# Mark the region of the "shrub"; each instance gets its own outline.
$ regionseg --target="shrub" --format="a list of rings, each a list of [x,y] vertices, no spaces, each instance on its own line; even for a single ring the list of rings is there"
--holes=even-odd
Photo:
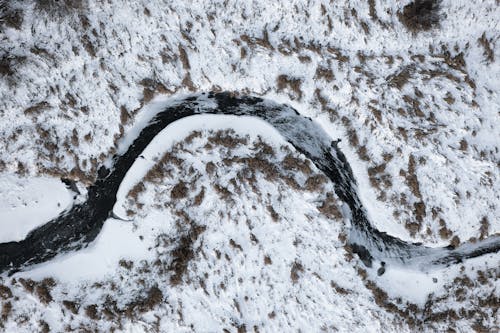
[[[429,30],[435,27],[439,24],[439,6],[440,0],[415,0],[415,1],[405,6],[399,16],[400,21],[404,24],[407,29],[413,32],[416,32],[424,30]]]

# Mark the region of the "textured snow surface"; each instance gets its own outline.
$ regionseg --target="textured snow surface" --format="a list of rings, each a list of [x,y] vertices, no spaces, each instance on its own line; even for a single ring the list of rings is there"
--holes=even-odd
[[[0,179],[0,242],[18,241],[24,239],[31,230],[45,223],[49,220],[57,216],[65,209],[73,203],[73,193],[67,190],[64,184],[58,179],[47,177],[26,178],[13,174],[4,173]]]
[[[22,5],[24,18],[19,29],[5,24],[2,35],[2,59],[9,69],[0,78],[1,167],[11,172],[23,168],[32,173],[71,173],[75,178],[91,179],[99,162],[115,149],[115,139],[135,122],[137,110],[156,93],[168,94],[218,89],[255,94],[293,105],[303,114],[321,119],[346,138],[344,150],[360,157],[358,177],[373,187],[371,200],[377,213],[375,223],[383,230],[398,222],[401,226],[398,236],[439,245],[448,244],[454,235],[463,241],[499,232],[499,97],[497,92],[500,76],[497,41],[500,10],[494,0],[478,3],[467,1],[441,1],[440,26],[432,30],[413,33],[406,30],[396,15],[406,3],[398,1],[337,1],[235,2],[201,1],[196,3],[152,1],[130,3],[121,1],[89,2],[87,8],[49,15],[27,2]]]
[[[86,1],[81,8],[60,11],[57,3],[48,12],[31,1],[8,1],[0,10],[0,241],[18,239],[71,204],[72,195],[57,178],[62,176],[88,183],[115,151],[122,152],[151,117],[176,98],[191,92],[224,90],[260,96],[289,105],[318,122],[334,139],[338,138],[359,184],[359,195],[376,227],[403,239],[439,246],[481,238],[500,232],[500,128],[499,1],[441,0],[438,26],[428,31],[409,32],[397,17],[409,1],[322,1]],[[232,127],[249,141],[229,154],[248,157],[258,151],[250,149],[259,134],[277,153],[262,159],[278,164],[285,154],[278,146],[289,147],[262,123],[225,121],[194,118],[172,126],[177,131],[159,134],[166,142],[150,147],[157,155],[173,147],[187,132],[201,128],[203,134],[176,154],[187,162],[151,182],[146,182],[136,199],[125,199],[126,189],[138,183],[150,164],[139,160],[122,188],[115,213],[126,221],[110,219],[93,245],[77,253],[59,256],[55,260],[11,277],[1,276],[0,283],[12,290],[13,296],[0,287],[0,331],[42,331],[47,324],[52,331],[77,330],[168,331],[261,331],[447,331],[499,331],[499,255],[484,256],[444,270],[420,273],[389,268],[383,276],[377,277],[376,268],[367,271],[344,249],[343,228],[349,227],[342,218],[325,217],[317,208],[327,192],[303,191],[282,177],[267,179],[261,171],[254,181],[241,181],[242,193],[235,192],[239,163],[223,164],[227,146],[206,147],[210,128]],[[176,246],[185,234],[196,235],[193,225],[206,227],[192,243],[194,254],[180,283],[172,284],[171,278]],[[172,201],[169,193],[181,178],[194,186],[192,196]],[[134,301],[146,298],[152,287],[160,288],[163,301],[150,309]],[[49,303],[43,289],[52,282],[30,284],[21,278],[38,280],[49,276],[55,279]],[[4,17],[19,9],[22,18],[16,25]],[[205,187],[203,204],[193,207],[191,200]],[[233,201],[223,201],[224,188],[231,190]],[[295,170],[296,181],[303,186],[306,176]],[[214,162],[216,173],[209,174],[204,164]],[[99,316],[95,317],[85,309],[95,304]],[[63,299],[79,304],[75,312]],[[268,255],[273,264],[263,263]]]

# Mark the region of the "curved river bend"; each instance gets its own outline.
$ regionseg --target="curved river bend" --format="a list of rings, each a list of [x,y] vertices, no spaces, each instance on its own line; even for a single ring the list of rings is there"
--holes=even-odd
[[[406,242],[375,229],[370,223],[365,210],[357,194],[357,186],[351,169],[343,153],[319,125],[287,105],[280,105],[255,97],[235,97],[227,93],[204,93],[177,101],[156,115],[142,130],[139,135],[122,155],[114,155],[111,169],[101,173],[94,185],[89,187],[87,201],[72,207],[44,225],[30,232],[23,241],[0,243],[0,272],[14,272],[30,265],[46,261],[61,253],[80,249],[96,238],[105,222],[112,214],[118,189],[127,172],[141,153],[155,136],[168,125],[182,118],[199,114],[213,114],[254,116],[268,122],[291,144],[308,158],[334,183],[336,194],[350,209],[351,227],[348,241],[354,251],[369,268],[374,260],[422,269],[434,265],[447,265],[461,262],[466,259],[500,251],[500,236],[494,236],[473,244],[464,244],[456,248],[431,248],[416,244]]]

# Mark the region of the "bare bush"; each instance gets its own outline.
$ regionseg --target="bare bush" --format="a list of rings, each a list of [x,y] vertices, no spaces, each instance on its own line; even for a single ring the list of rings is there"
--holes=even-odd
[[[415,0],[415,1],[405,6],[399,16],[400,21],[404,24],[407,29],[413,32],[416,32],[428,30],[438,26],[439,22],[439,11],[440,0]]]
[[[49,15],[58,17],[68,15],[72,13],[84,10],[88,7],[88,2],[85,0],[35,0],[35,8],[41,11],[48,13]]]

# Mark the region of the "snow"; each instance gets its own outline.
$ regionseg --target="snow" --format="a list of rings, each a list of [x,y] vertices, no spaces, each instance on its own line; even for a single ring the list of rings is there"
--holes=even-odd
[[[164,128],[151,142],[146,148],[127,173],[121,184],[117,193],[117,202],[113,210],[118,216],[125,216],[125,211],[123,207],[126,196],[133,186],[143,179],[147,172],[161,157],[166,149],[171,146],[181,138],[185,137],[191,132],[197,130],[206,131],[210,129],[215,130],[231,129],[242,135],[248,134],[253,140],[259,136],[270,142],[278,144],[285,142],[282,136],[270,125],[266,122],[255,117],[239,116],[215,115],[196,115],[181,119]]]
[[[92,177],[103,162],[109,165],[112,154],[124,151],[154,114],[192,92],[223,90],[258,96],[289,105],[318,122],[332,138],[342,138],[341,145],[358,183],[358,193],[374,226],[404,240],[435,246],[447,245],[454,235],[463,241],[481,236],[481,221],[488,220],[488,234],[500,233],[499,107],[500,66],[499,27],[500,8],[496,1],[441,0],[439,28],[413,33],[404,28],[397,15],[409,1],[367,1],[222,1],[175,2],[157,1],[89,1],[89,10],[50,15],[36,8],[33,1],[8,1],[24,11],[21,30],[0,23],[0,61],[7,59],[14,72],[0,75],[0,242],[23,239],[28,232],[72,205],[72,195],[58,179],[45,176],[48,172],[66,176],[77,168]],[[272,224],[258,197],[246,193],[236,207],[218,205],[217,194],[208,192],[203,209],[185,209],[213,227],[205,232],[207,259],[194,260],[210,275],[206,283],[212,294],[208,297],[199,285],[172,287],[156,275],[150,279],[161,284],[167,303],[158,310],[161,331],[236,331],[231,322],[258,323],[263,331],[320,330],[397,332],[418,330],[394,322],[394,316],[376,304],[355,272],[358,262],[347,262],[336,238],[340,231],[320,217],[312,228],[307,216],[316,218],[312,196],[259,181],[263,193],[277,202],[279,191],[290,197],[275,208],[292,219],[285,226]],[[38,279],[55,274],[62,282],[53,294],[59,301],[76,295],[89,304],[105,296],[82,282],[109,278],[122,285],[123,299],[140,287],[119,280],[115,265],[121,258],[148,259],[153,255],[148,249],[156,232],[165,231],[177,238],[169,210],[154,208],[156,192],[174,185],[180,171],[160,185],[150,187],[141,197],[147,204],[147,211],[128,222],[109,219],[96,241],[80,252],[66,255],[17,275]],[[475,284],[462,302],[446,286],[463,273],[474,279],[476,271],[498,268],[498,254],[469,260],[462,265],[431,272],[418,272],[390,266],[380,278],[374,268],[367,273],[389,296],[422,304],[429,293],[445,297],[432,311],[466,308],[478,313],[486,310],[478,302],[484,295],[498,297],[498,275],[484,285]],[[233,127],[240,133],[263,136],[272,143],[283,143],[274,130],[256,120],[212,117],[195,117],[172,125],[168,134],[162,132],[144,153],[148,159],[137,161],[122,186],[115,212],[124,219],[125,192],[150,168],[153,158],[176,142],[191,129]],[[70,324],[78,331],[83,309],[73,320],[59,303],[44,304],[17,284],[15,314],[27,318],[25,326],[11,318],[6,323],[5,331],[41,331],[39,319],[47,321],[53,330],[62,331]],[[297,286],[289,282],[290,244],[297,235],[304,235],[309,252],[296,254],[323,278],[323,282],[307,272]],[[452,326],[456,331],[470,331],[479,321],[489,329],[498,327],[499,315],[491,312],[472,318],[462,317],[425,327],[430,331],[443,331]],[[241,218],[221,218],[215,213],[236,211],[258,222],[252,226],[262,240],[256,249],[249,245]],[[126,321],[121,331],[150,331],[156,328],[150,312],[134,322]],[[184,154],[185,161],[200,173],[207,161],[220,161],[220,157]],[[232,250],[223,242],[229,238],[237,239],[249,254],[235,261]],[[252,260],[266,248],[276,256],[274,269]],[[280,74],[299,80],[300,94],[290,87],[280,88],[277,81]],[[409,68],[409,79],[400,89],[391,83],[391,77]],[[211,251],[219,246],[234,259],[230,262],[215,262]],[[409,158],[416,160],[414,172],[420,191],[408,185]],[[240,314],[231,299],[240,300],[244,292],[260,294],[249,304],[240,301]],[[329,280],[354,292],[348,295],[332,294]],[[147,78],[156,84],[156,98],[146,100]],[[221,185],[228,185],[236,171],[223,168]],[[480,40],[484,35],[491,48],[494,60],[488,59]],[[426,214],[417,222],[414,205],[423,202]],[[110,331],[110,324],[102,320],[89,330]],[[252,274],[260,281],[275,281],[273,288],[245,279]],[[200,185],[209,188],[213,180],[202,172]],[[330,69],[332,78],[317,76],[318,68]],[[383,173],[371,177],[369,169],[384,165]],[[463,65],[450,65],[450,60],[462,53]],[[330,318],[332,326],[318,327],[319,318]],[[418,232],[409,232],[407,224],[420,223]],[[36,112],[26,112],[43,101],[48,104]],[[222,281],[233,283],[225,292],[219,287]],[[268,319],[267,312],[276,307],[276,319]],[[444,224],[451,237],[440,236]],[[374,4],[376,18],[371,17],[370,4]],[[22,170],[27,174],[21,178],[13,173]],[[381,178],[378,189],[371,182]],[[337,222],[347,228],[349,221]],[[185,318],[177,320],[179,310]]]
[[[70,207],[73,203],[73,197],[75,194],[68,190],[65,186],[59,179],[48,177],[24,177],[14,174],[3,174],[0,180],[0,243],[14,241],[19,241],[24,239],[30,231],[56,217],[64,210]]]
[[[375,209],[370,209],[378,227],[408,240],[419,241],[432,246],[445,245],[450,239],[440,239],[438,221],[443,220],[450,231],[464,240],[479,236],[479,222],[486,216],[490,222],[490,234],[497,232],[500,210],[496,203],[500,176],[496,163],[498,159],[498,107],[500,100],[495,90],[500,78],[499,63],[485,60],[484,49],[477,41],[485,33],[496,58],[500,57],[495,42],[498,31],[496,20],[500,12],[492,0],[477,6],[470,1],[441,1],[442,16],[439,29],[414,34],[405,30],[396,15],[408,1],[374,2],[377,19],[371,19],[368,1],[338,1],[331,5],[322,1],[281,3],[263,2],[253,3],[200,1],[196,5],[158,1],[138,2],[124,7],[119,2],[99,3],[100,10],[85,14],[87,24],[80,15],[67,15],[61,20],[49,20],[27,3],[22,30],[5,29],[4,48],[14,55],[27,57],[17,65],[15,77],[0,80],[2,99],[0,131],[5,139],[17,134],[20,140],[2,140],[2,159],[10,172],[16,170],[20,161],[33,174],[40,165],[49,169],[72,170],[75,166],[90,173],[103,154],[105,160],[123,132],[127,137],[117,151],[122,151],[141,123],[154,114],[154,105],[142,100],[147,79],[162,85],[163,99],[180,97],[191,91],[226,90],[259,95],[281,103],[288,103],[305,115],[315,118],[321,116],[323,126],[334,125],[345,139],[354,131],[359,143],[345,148],[357,156],[360,147],[365,148],[368,160],[360,160],[359,181],[371,185],[364,170],[382,164],[384,153],[395,157],[387,163],[384,173],[392,182],[391,186],[366,191]],[[408,159],[411,154],[428,162],[417,165],[416,172],[421,189],[421,198],[410,191],[399,171],[408,169]],[[412,204],[422,201],[427,206],[418,234],[411,234],[405,227],[406,222],[417,223]],[[300,80],[301,97],[290,88],[278,89],[277,79],[281,74]],[[48,133],[58,147],[57,158],[41,148],[40,129]],[[390,78],[406,68],[411,68],[411,76],[401,90],[391,85]],[[445,61],[446,51],[451,58],[463,53],[465,67],[453,68]],[[24,110],[45,100],[50,105],[38,115],[25,114]],[[80,145],[61,148],[61,143],[72,138],[74,128]],[[423,116],[414,115],[408,98],[417,99]],[[318,78],[315,71],[324,67],[332,71],[333,78]],[[121,109],[132,119],[120,125]],[[90,54],[82,40],[88,40],[97,55]],[[458,147],[463,138],[468,142],[468,149],[462,152]],[[449,93],[456,100],[450,105],[442,99]],[[182,84],[189,73],[193,88]],[[380,120],[373,116],[374,108],[380,112]],[[184,50],[188,59],[181,59],[180,49]],[[432,208],[439,209],[438,216],[433,218]],[[460,198],[455,198],[455,188],[460,188]],[[47,52],[35,53],[28,51],[37,48]],[[400,208],[401,200],[407,200],[407,207]],[[463,228],[462,217],[467,218],[467,226]],[[57,116],[61,106],[64,117]],[[447,163],[436,163],[441,157]],[[90,1],[91,9],[98,5]]]
[[[136,228],[133,224],[110,218],[105,223],[97,238],[86,248],[74,253],[63,254],[48,262],[36,265],[26,273],[21,273],[18,275],[38,279],[56,275],[60,281],[77,283],[88,280],[96,280],[113,276],[119,261],[123,258],[127,258],[130,260],[138,260],[152,258],[147,248],[153,240],[153,235],[146,232],[146,240],[141,240],[138,235]],[[153,213],[141,226],[142,230],[146,230],[149,228],[154,228],[161,224],[166,228],[164,221],[174,221],[163,215],[159,216]]]

